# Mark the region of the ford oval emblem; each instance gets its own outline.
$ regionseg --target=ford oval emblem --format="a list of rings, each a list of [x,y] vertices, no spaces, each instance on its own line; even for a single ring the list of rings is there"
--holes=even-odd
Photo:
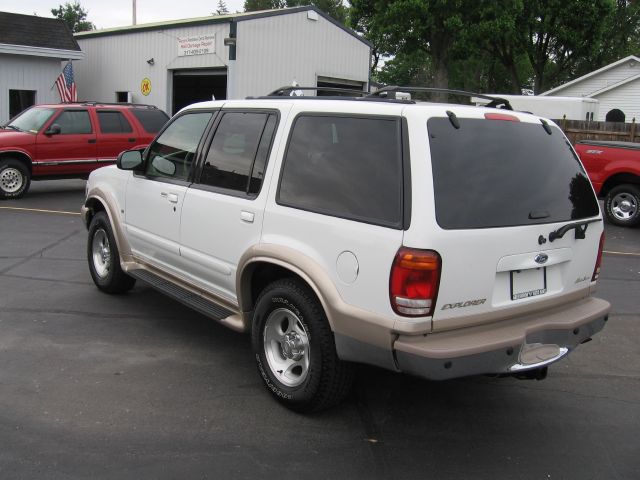
[[[536,263],[541,264],[542,264],[546,263],[548,259],[548,255],[547,255],[543,253],[539,253],[541,254],[537,254],[534,259]]]

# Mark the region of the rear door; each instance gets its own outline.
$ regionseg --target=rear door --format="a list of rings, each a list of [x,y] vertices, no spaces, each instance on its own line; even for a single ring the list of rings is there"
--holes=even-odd
[[[97,147],[97,156],[98,162],[101,166],[115,162],[119,153],[126,150],[134,148],[140,144],[138,132],[123,113],[124,112],[114,109],[96,109],[95,114],[98,126]]]
[[[267,170],[270,166],[268,161],[281,115],[287,111],[248,109],[221,110],[215,129],[215,133],[205,154],[201,173],[187,193],[181,224],[181,261],[183,272],[204,287],[233,301],[236,297],[235,286],[237,266],[241,257],[248,248],[259,243],[262,228],[267,188],[262,188]]]
[[[412,121],[413,134],[427,140],[427,148],[419,154],[425,159],[425,173],[414,175],[414,192],[422,190],[425,204],[434,206],[414,213],[415,224],[405,236],[405,245],[421,248],[427,247],[438,251],[443,259],[439,293],[433,319],[434,330],[478,324],[568,301],[588,295],[603,227],[598,204],[586,173],[561,130],[530,115],[477,114],[463,109],[454,122],[446,115]],[[562,226],[581,224],[565,233],[558,239]]]

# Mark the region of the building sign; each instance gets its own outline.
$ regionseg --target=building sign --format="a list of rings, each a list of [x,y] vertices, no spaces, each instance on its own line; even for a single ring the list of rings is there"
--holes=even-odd
[[[215,53],[215,35],[199,35],[201,36],[178,37],[178,56],[188,56],[208,54]]]
[[[148,96],[151,92],[152,86],[151,87],[151,82],[149,78],[144,78],[141,83],[141,87],[140,88],[141,92],[144,96]]]

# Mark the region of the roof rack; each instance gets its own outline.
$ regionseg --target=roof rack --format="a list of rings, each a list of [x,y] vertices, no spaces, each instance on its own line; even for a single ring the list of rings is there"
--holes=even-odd
[[[158,107],[154,105],[146,104],[133,103],[123,102],[108,102],[90,101],[86,101],[82,101],[70,102],[59,102],[62,104],[77,104],[85,106],[96,106],[100,105],[109,106],[126,106],[141,107],[145,107],[151,109],[157,109]]]
[[[315,87],[289,86],[283,86],[266,95],[269,96],[288,96],[292,93],[298,91],[324,91],[334,93],[348,93],[354,96],[366,97],[370,93],[365,91],[353,89],[340,88],[334,87],[323,87],[319,86]]]
[[[365,98],[384,98],[383,94],[390,99],[395,99],[398,92],[414,92],[418,93],[422,92],[433,93],[444,93],[468,97],[470,98],[475,97],[485,99],[491,101],[484,107],[512,110],[513,109],[508,100],[500,97],[491,96],[464,91],[440,88],[424,87],[402,86],[386,86],[366,96]]]

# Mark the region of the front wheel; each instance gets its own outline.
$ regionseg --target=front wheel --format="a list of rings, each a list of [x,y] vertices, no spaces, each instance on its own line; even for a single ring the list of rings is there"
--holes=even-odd
[[[121,268],[119,254],[117,246],[109,219],[105,212],[101,211],[94,216],[90,223],[87,247],[87,254],[90,272],[95,285],[101,290],[107,293],[123,293],[131,289],[135,283],[135,279],[126,274]]]
[[[279,401],[292,410],[306,412],[322,410],[339,403],[349,392],[353,377],[353,367],[338,358],[335,348],[335,340],[324,312],[315,295],[307,285],[295,279],[282,279],[267,286],[257,299],[252,328],[252,345],[259,373],[266,387]]]
[[[615,225],[630,227],[640,224],[640,189],[637,185],[629,184],[624,184],[611,189],[606,196],[605,201],[605,213],[609,222]]]
[[[30,185],[31,179],[29,170],[23,162],[12,158],[8,158],[0,161],[0,199],[9,199],[22,197],[27,191]]]

